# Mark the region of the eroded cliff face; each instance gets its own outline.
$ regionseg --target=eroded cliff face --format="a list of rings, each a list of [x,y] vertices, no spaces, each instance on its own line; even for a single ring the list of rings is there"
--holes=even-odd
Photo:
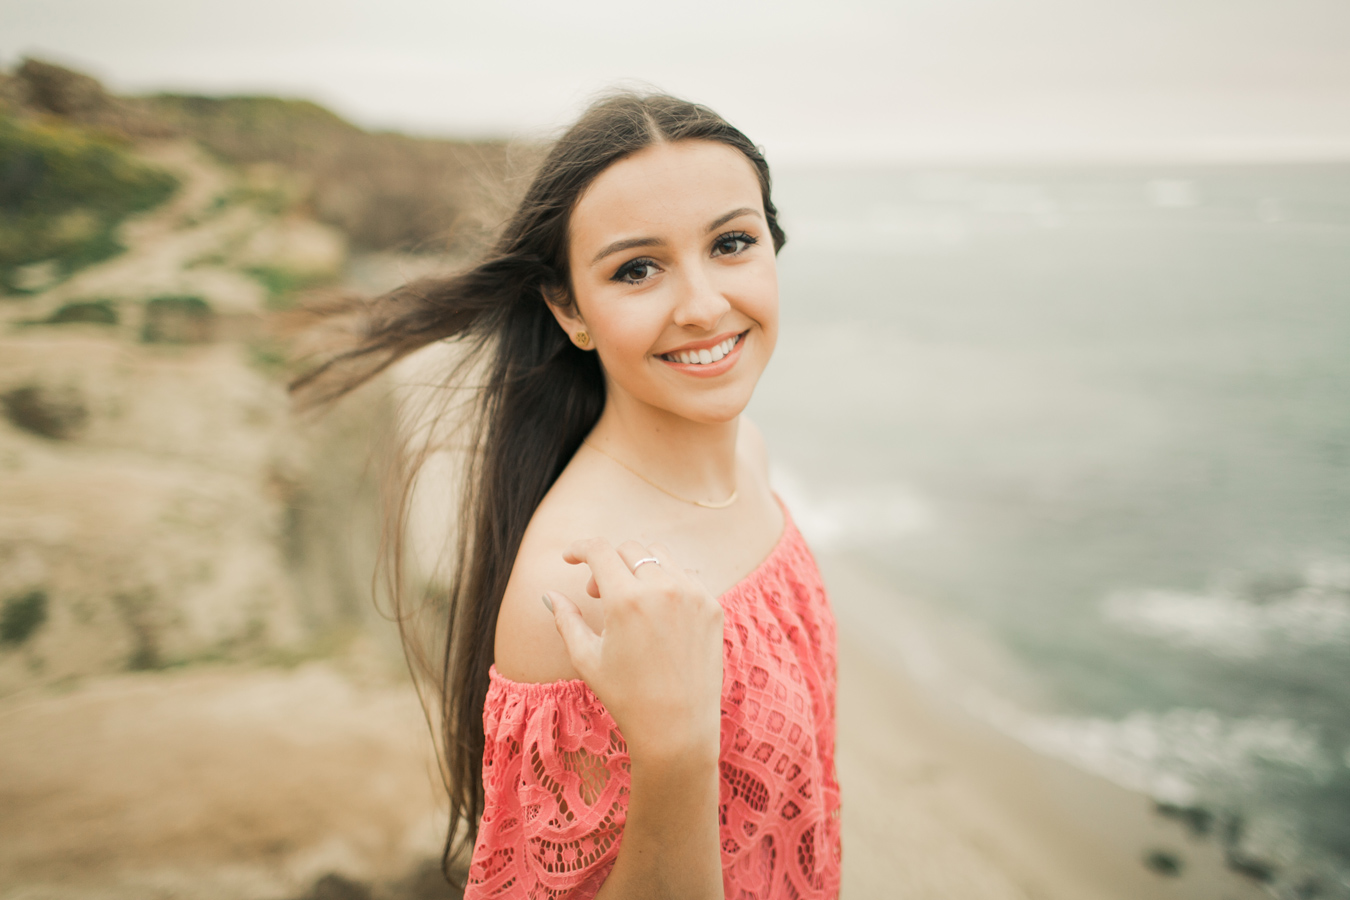
[[[273,316],[313,290],[347,289],[370,293],[451,265],[482,239],[504,195],[506,146],[368,134],[313,104],[272,98],[114,97],[87,75],[30,59],[0,80],[0,620],[0,694],[104,672],[162,667],[203,660],[302,655],[333,643],[333,633],[379,627],[369,599],[379,527],[374,494],[376,439],[393,427],[387,388],[374,387],[318,420],[297,421],[286,397],[287,350]]]
[[[249,182],[183,141],[137,153],[139,160],[172,172],[181,186],[169,202],[120,223],[117,237],[127,249],[112,258],[0,302],[0,412],[0,601],[15,609],[13,598],[28,598],[27,633],[17,623],[0,653],[0,692],[104,672],[274,651],[299,651],[354,610],[350,588],[341,600],[325,601],[304,583],[303,557],[315,548],[304,532],[302,497],[315,490],[310,473],[331,445],[292,418],[264,314],[272,296],[257,272],[283,272],[311,283],[336,282],[346,261],[346,238],[330,226],[268,210],[252,198],[220,203]]]
[[[394,627],[375,610],[371,589],[380,528],[377,488],[384,437],[397,427],[388,384],[372,385],[321,417],[297,418],[285,388],[289,364],[274,316],[314,289],[380,290],[447,265],[448,256],[369,253],[370,239],[336,225],[316,207],[316,183],[338,176],[267,158],[233,159],[207,146],[182,122],[155,112],[153,103],[109,98],[95,82],[39,66],[0,84],[0,340],[0,796],[0,894],[31,889],[62,897],[154,896],[251,897],[446,895],[432,864],[441,840],[439,777],[425,721],[406,677]],[[103,195],[71,174],[92,160],[122,186]],[[355,210],[384,196],[366,185]]]

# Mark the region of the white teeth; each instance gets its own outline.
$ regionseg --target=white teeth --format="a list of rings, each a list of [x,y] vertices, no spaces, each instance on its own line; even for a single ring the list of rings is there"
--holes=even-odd
[[[695,351],[682,351],[664,355],[668,360],[686,364],[706,365],[721,360],[733,349],[740,339],[739,335],[727,339],[714,347]]]

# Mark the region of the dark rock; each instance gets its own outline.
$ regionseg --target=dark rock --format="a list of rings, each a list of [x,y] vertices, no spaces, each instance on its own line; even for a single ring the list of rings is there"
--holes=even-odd
[[[1159,850],[1152,850],[1145,855],[1144,862],[1149,869],[1161,875],[1169,877],[1180,877],[1184,868],[1184,862],[1180,856],[1169,851]]]
[[[405,879],[390,886],[383,896],[389,900],[461,900],[463,893],[461,889],[451,884],[442,871],[439,861],[427,860]]]
[[[1235,849],[1230,848],[1225,855],[1226,866],[1231,870],[1250,879],[1263,884],[1270,884],[1274,879],[1277,869],[1272,863]]]
[[[0,83],[0,101],[11,107],[23,107],[132,138],[140,137],[161,138],[174,136],[176,132],[170,124],[153,115],[142,102],[118,97],[107,93],[100,82],[92,77],[48,62],[28,58],[6,83]]]
[[[23,644],[47,619],[47,594],[41,590],[35,590],[28,593],[6,599],[0,611],[0,643],[9,644]]]
[[[402,879],[373,886],[336,873],[330,873],[317,880],[308,892],[295,900],[461,900],[463,893],[461,889],[451,884],[443,874],[438,860],[425,860]]]
[[[1157,801],[1155,805],[1155,810],[1159,815],[1176,820],[1186,826],[1194,836],[1205,836],[1211,833],[1215,825],[1216,817],[1212,811],[1203,807],[1195,806],[1185,806]]]
[[[0,396],[6,418],[17,427],[43,437],[60,440],[70,439],[83,427],[88,417],[88,411],[76,392],[71,389],[57,390],[38,385],[29,385],[16,388]]]
[[[1225,864],[1230,870],[1263,884],[1270,884],[1274,879],[1278,869],[1274,864],[1253,855],[1243,848],[1243,838],[1246,831],[1246,820],[1239,814],[1234,813],[1227,816],[1223,822],[1220,839],[1224,848]]]
[[[65,117],[88,118],[107,108],[111,103],[111,99],[98,81],[90,76],[49,63],[33,59],[25,59],[16,74],[27,84],[29,103],[43,110]]]
[[[329,873],[318,880],[301,900],[372,900],[373,895],[369,886],[336,873]]]

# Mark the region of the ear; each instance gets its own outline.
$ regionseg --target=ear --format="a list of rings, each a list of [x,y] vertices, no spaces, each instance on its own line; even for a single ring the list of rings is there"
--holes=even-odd
[[[588,339],[584,345],[578,339],[577,334],[588,334],[587,327],[576,305],[562,288],[545,286],[540,289],[550,311],[570,341],[580,349],[589,350],[594,348],[593,340]]]

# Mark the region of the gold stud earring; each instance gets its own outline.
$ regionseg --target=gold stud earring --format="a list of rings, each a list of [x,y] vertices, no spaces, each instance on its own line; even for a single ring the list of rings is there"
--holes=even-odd
[[[585,331],[580,331],[575,334],[575,338],[578,344],[582,347],[586,347],[590,341],[590,335]]]

